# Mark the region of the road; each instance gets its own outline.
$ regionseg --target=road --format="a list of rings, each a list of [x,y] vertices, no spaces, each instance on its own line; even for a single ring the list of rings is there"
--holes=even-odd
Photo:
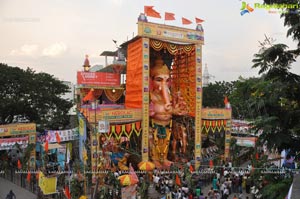
[[[7,194],[11,189],[15,194],[17,199],[36,199],[37,197],[36,195],[25,189],[13,183],[12,182],[0,177],[0,199],[5,199]]]

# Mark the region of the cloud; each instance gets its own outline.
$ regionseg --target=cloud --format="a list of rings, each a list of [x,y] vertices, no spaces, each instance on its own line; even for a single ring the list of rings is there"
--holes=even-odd
[[[57,56],[61,55],[67,50],[67,46],[63,43],[61,42],[59,43],[55,43],[51,45],[50,46],[43,49],[42,54],[44,56],[54,57]]]
[[[26,44],[22,46],[18,49],[12,50],[10,53],[10,55],[15,56],[33,56],[37,53],[38,47],[38,45],[34,44],[29,44],[31,45]]]

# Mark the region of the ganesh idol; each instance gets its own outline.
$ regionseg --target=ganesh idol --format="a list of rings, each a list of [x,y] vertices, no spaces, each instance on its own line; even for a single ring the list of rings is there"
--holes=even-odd
[[[149,136],[150,157],[158,169],[168,167],[173,163],[167,159],[169,148],[170,141],[172,137],[172,115],[183,115],[187,114],[187,106],[179,92],[171,94],[171,89],[170,91],[171,83],[170,70],[159,56],[155,61],[154,65],[150,69],[150,104],[149,111],[151,120]]]

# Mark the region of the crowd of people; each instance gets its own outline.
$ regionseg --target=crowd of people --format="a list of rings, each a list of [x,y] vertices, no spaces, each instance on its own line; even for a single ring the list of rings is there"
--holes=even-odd
[[[230,198],[237,199],[243,199],[248,198],[251,192],[251,186],[253,186],[253,182],[250,176],[251,168],[250,164],[246,169],[240,169],[234,168],[227,164],[219,167],[202,169],[201,172],[188,172],[184,169],[172,170],[177,172],[164,173],[160,171],[154,170],[153,175],[153,181],[156,191],[168,198],[168,196],[172,196],[172,199],[226,199]],[[208,192],[207,190],[207,186],[212,186]],[[203,174],[205,170],[205,178],[203,178]]]

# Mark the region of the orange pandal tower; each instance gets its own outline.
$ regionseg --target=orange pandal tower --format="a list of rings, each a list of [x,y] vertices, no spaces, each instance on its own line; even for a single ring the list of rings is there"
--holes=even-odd
[[[128,47],[127,54],[128,52],[127,59],[127,65],[126,84],[126,88],[125,107],[128,108],[142,108],[142,40],[141,38],[129,44]]]
[[[149,58],[150,54],[149,49],[149,38],[139,38],[135,40],[128,44],[127,53],[127,68],[126,85],[125,108],[136,108],[141,109],[142,113],[142,121],[141,125],[142,131],[142,139],[141,147],[142,161],[146,162],[149,158],[148,150],[149,118]]]

